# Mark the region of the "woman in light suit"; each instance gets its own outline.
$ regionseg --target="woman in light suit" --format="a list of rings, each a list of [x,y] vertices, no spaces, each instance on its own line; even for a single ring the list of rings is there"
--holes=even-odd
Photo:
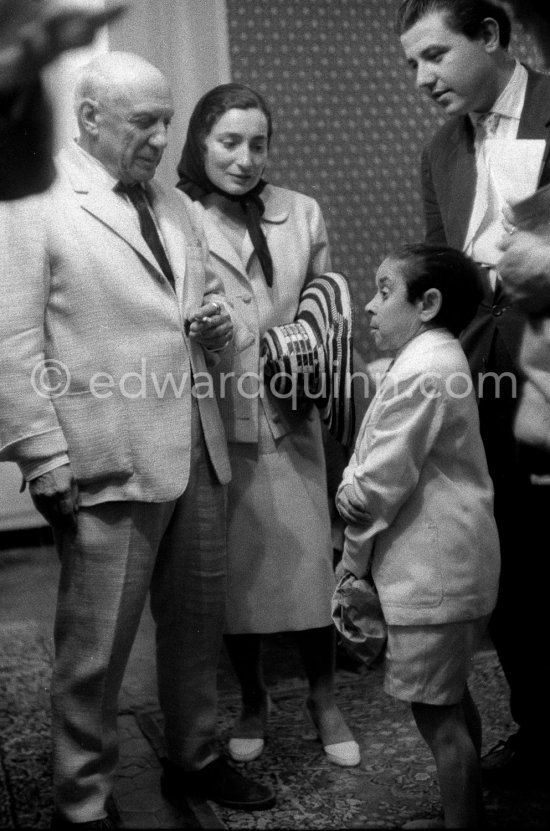
[[[195,106],[178,170],[178,187],[204,206],[207,239],[214,265],[237,312],[249,327],[249,343],[241,353],[220,363],[218,375],[220,406],[228,437],[233,478],[229,488],[228,537],[228,598],[226,647],[242,688],[242,713],[232,731],[228,752],[237,761],[251,761],[259,756],[264,748],[269,702],[261,667],[261,634],[292,630],[295,634],[310,686],[305,710],[316,729],[329,760],[343,767],[360,764],[359,748],[333,698],[334,634],[331,619],[331,598],[334,586],[331,536],[321,426],[318,410],[312,405],[304,412],[262,387],[261,340],[266,329],[293,322],[301,292],[307,280],[332,268],[325,225],[318,203],[304,195],[268,184],[262,177],[268,157],[272,122],[268,107],[260,95],[242,84],[230,83],[211,89]]]

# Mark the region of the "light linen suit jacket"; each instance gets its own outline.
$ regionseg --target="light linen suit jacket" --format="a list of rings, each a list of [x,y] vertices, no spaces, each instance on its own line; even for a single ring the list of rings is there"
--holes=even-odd
[[[466,358],[457,340],[445,328],[422,332],[404,347],[378,389],[359,430],[356,445],[337,495],[359,504],[372,519],[370,526],[351,525],[346,528],[343,561],[344,568],[361,578],[371,566],[387,623],[394,625],[434,624],[478,618],[491,612],[496,602],[499,571],[499,540],[493,514],[493,491],[480,436],[477,408]]]
[[[0,205],[0,292],[1,316],[0,459],[18,462],[24,476],[31,476],[68,458],[79,483],[83,505],[112,500],[166,501],[177,498],[185,489],[189,474],[191,418],[191,368],[196,378],[207,371],[205,351],[185,335],[184,320],[208,298],[225,301],[222,284],[211,269],[201,221],[194,204],[175,189],[169,192],[153,181],[146,186],[176,280],[177,297],[160,269],[120,195],[97,183],[82,152],[74,145],[60,155],[57,181],[45,194]],[[210,457],[221,483],[230,480],[230,470],[223,427],[213,394],[199,397],[200,416]],[[53,370],[47,378],[43,372],[47,365]]]
[[[426,225],[426,239],[429,243],[446,244],[463,251],[474,202],[477,176],[475,158],[473,129],[469,116],[451,118],[435,135],[423,152],[421,173]],[[518,366],[519,348],[525,320],[524,316],[511,306],[499,285],[495,293],[487,293],[476,317],[464,332],[461,339],[473,372],[483,372],[495,331],[498,329],[506,345],[512,360],[511,371]],[[539,186],[550,183],[550,77],[529,70],[526,95],[517,135],[517,139],[544,139],[546,144]]]
[[[248,233],[245,238],[241,258],[229,242],[216,218],[206,208],[205,233],[216,273],[221,277],[228,297],[248,331],[248,337],[237,354],[224,354],[217,369],[219,377],[227,376],[220,384],[220,408],[229,441],[255,443],[258,439],[260,406],[265,414],[275,439],[290,433],[305,417],[292,410],[292,402],[273,397],[267,388],[261,397],[258,380],[264,375],[260,363],[261,337],[271,327],[291,323],[296,315],[301,291],[309,279],[331,270],[331,262],[326,228],[320,207],[314,199],[300,193],[267,184],[261,195],[265,205],[262,224],[274,265],[273,287],[268,289]],[[319,416],[312,406],[306,417],[313,420]]]

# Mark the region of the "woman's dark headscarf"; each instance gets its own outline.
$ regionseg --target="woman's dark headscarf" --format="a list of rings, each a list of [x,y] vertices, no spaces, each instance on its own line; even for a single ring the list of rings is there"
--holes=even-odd
[[[267,284],[271,287],[273,280],[273,266],[270,254],[260,221],[264,211],[264,204],[260,195],[267,182],[262,178],[254,188],[240,196],[226,193],[211,182],[205,171],[204,158],[206,150],[206,139],[217,122],[229,109],[258,109],[266,115],[268,129],[268,145],[271,139],[272,129],[272,120],[270,111],[263,97],[250,88],[242,84],[229,83],[215,87],[204,95],[197,103],[190,118],[186,139],[177,171],[179,176],[177,187],[187,194],[191,199],[196,200],[211,192],[219,193],[233,201],[239,202],[245,215],[246,224],[255,250],[258,256]]]

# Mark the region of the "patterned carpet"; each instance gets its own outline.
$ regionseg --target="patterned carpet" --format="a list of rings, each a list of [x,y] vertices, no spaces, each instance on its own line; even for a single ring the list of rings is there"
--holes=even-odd
[[[260,759],[242,768],[259,779],[273,783],[279,797],[275,810],[254,813],[234,812],[211,805],[220,826],[232,829],[311,829],[396,828],[409,819],[439,816],[439,798],[432,759],[417,734],[407,707],[392,700],[381,691],[381,668],[354,673],[339,670],[337,678],[338,700],[362,747],[363,760],[360,768],[344,770],[330,765],[303,718],[303,706],[306,690],[287,639],[275,636],[266,652],[266,671],[275,708],[270,716],[267,748]],[[51,813],[49,695],[48,691],[51,657],[44,635],[36,625],[16,624],[3,627],[0,637],[0,828],[48,828]],[[507,720],[507,690],[493,652],[484,652],[477,656],[471,686],[484,720],[486,749],[507,734],[511,726]],[[549,828],[550,793],[532,790],[525,792],[485,792],[489,825],[493,828]],[[220,739],[226,741],[230,726],[240,710],[236,684],[222,664],[220,679]],[[135,714],[156,753],[161,754],[162,718],[157,710]],[[209,828],[207,811],[202,827]]]
[[[382,668],[374,668],[357,674],[339,671],[337,683],[339,703],[362,748],[362,764],[356,769],[339,769],[327,761],[319,743],[313,738],[303,715],[306,686],[297,678],[272,679],[270,690],[274,708],[270,716],[266,748],[259,760],[238,767],[262,781],[271,783],[279,797],[274,810],[253,813],[235,812],[210,804],[216,816],[230,829],[352,829],[395,828],[412,819],[439,816],[440,804],[432,757],[419,736],[407,706],[388,697],[382,690]],[[484,724],[484,748],[488,749],[510,732],[512,725],[507,720],[507,688],[494,653],[485,651],[476,657],[471,689],[480,709]],[[549,828],[550,794],[533,790],[519,795],[515,792],[485,793],[489,825],[494,828]],[[238,692],[228,684],[220,697],[220,739],[225,740],[240,708]],[[157,712],[151,720],[150,713],[141,726],[158,750],[162,729],[162,716]],[[271,643],[271,658],[282,657],[289,645],[284,637],[277,636]],[[274,666],[271,659],[265,665]]]
[[[48,828],[51,813],[49,684],[50,680],[51,660],[46,641],[35,623],[3,625],[0,634],[0,828]]]

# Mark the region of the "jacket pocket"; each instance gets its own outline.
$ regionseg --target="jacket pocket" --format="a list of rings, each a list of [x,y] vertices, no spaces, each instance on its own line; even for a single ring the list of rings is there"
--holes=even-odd
[[[124,407],[116,395],[101,398],[86,392],[61,397],[55,401],[55,405],[59,421],[68,445],[69,458],[74,475],[80,484],[85,485],[105,479],[114,480],[125,480],[133,474],[132,454]]]
[[[440,539],[438,529],[435,524],[417,519],[414,523],[406,522],[402,524],[398,520],[391,529],[384,533],[375,545],[375,558],[373,564],[373,576],[381,595],[387,603],[393,606],[415,609],[438,607],[442,602],[444,594]]]

